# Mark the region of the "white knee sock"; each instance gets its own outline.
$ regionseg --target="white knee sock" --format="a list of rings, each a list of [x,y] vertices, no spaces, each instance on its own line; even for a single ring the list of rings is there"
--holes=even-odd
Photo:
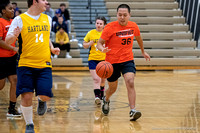
[[[26,123],[26,125],[31,124],[33,124],[33,116],[32,118],[33,112],[33,107],[32,106],[26,107],[25,107],[21,105],[20,105],[24,119]]]

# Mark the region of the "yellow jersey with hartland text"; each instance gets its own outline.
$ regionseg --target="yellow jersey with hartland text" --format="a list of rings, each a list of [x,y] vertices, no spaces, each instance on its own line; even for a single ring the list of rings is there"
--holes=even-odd
[[[41,68],[52,67],[51,60],[51,55],[49,42],[50,34],[50,26],[49,22],[48,17],[47,15],[41,13],[39,18],[40,19],[36,20],[25,14],[21,14],[20,16],[22,20],[23,26],[21,31],[22,43],[20,47],[20,55],[18,67],[24,66],[28,67],[37,68]]]
[[[105,60],[105,58],[106,54],[98,50],[96,46],[98,41],[101,36],[102,32],[98,32],[96,29],[92,29],[94,30],[89,31],[85,37],[84,40],[86,42],[90,42],[92,39],[94,42],[94,43],[90,48],[89,54],[88,61],[93,60],[102,61],[100,60]]]

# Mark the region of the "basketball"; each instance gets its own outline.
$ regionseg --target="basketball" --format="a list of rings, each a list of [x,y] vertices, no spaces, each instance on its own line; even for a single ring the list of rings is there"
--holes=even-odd
[[[102,61],[98,63],[96,67],[96,71],[97,75],[101,78],[108,78],[112,75],[113,71],[113,67],[112,64],[106,61]]]

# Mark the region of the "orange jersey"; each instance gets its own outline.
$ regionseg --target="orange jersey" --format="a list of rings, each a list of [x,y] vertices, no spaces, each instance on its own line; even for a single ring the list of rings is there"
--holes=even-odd
[[[133,42],[134,36],[140,36],[140,31],[138,25],[134,22],[129,21],[127,25],[125,26],[121,26],[118,22],[117,20],[106,25],[101,36],[102,39],[105,40],[106,47],[107,47],[112,50],[106,53],[106,59],[104,59],[112,64],[116,63],[120,63],[128,61],[133,60],[133,51],[132,53]]]
[[[11,24],[12,20],[9,21],[2,18],[0,18],[0,37],[2,37],[2,39],[4,42],[9,28]],[[4,49],[0,47],[0,57],[11,57],[15,55],[17,53],[11,50]],[[11,45],[14,47],[15,47],[15,42]]]

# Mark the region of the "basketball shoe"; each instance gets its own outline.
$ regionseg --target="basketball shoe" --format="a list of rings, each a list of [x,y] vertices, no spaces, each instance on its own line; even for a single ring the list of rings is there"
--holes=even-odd
[[[141,112],[134,110],[135,111],[131,110],[129,114],[130,116],[130,121],[135,121],[139,118],[141,117]]]
[[[26,124],[26,129],[25,133],[35,133],[34,130],[34,125],[32,124],[28,124],[27,126]]]
[[[105,95],[103,98],[103,100],[102,111],[104,115],[107,115],[109,112],[109,105],[110,101],[107,102],[105,99]]]
[[[95,104],[98,106],[102,105],[101,104],[100,98],[99,97],[95,97]]]
[[[9,106],[7,116],[10,117],[20,117],[22,115],[14,108],[10,108]]]
[[[46,102],[44,102],[38,99],[38,104],[37,111],[38,115],[44,115],[47,110],[47,107]]]

